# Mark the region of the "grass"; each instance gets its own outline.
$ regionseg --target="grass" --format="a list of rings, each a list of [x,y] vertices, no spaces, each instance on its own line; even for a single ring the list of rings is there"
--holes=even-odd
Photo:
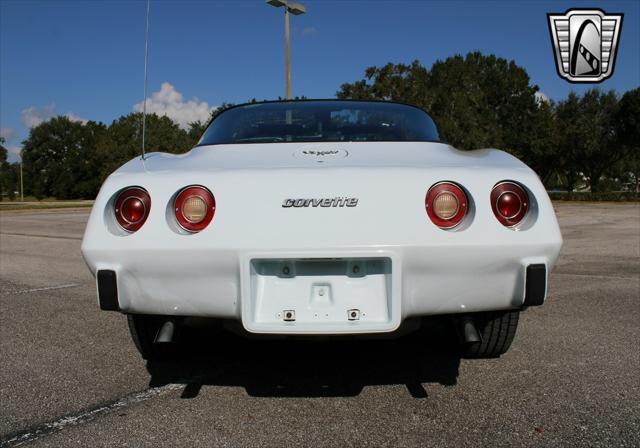
[[[635,202],[640,201],[640,193],[627,191],[623,192],[616,192],[612,191],[608,192],[561,192],[553,191],[555,192],[549,192],[550,199],[558,201],[575,201],[596,202],[600,202],[604,201],[609,202]]]
[[[61,209],[68,208],[85,208],[93,206],[93,200],[59,200],[48,198],[49,199],[38,200],[34,198],[25,197],[25,201],[18,201],[16,200],[12,201],[6,200],[0,201],[0,212],[4,211],[27,210]]]

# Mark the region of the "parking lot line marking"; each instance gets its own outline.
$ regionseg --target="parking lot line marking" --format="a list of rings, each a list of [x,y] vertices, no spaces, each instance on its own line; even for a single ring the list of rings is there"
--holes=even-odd
[[[67,427],[80,425],[91,421],[101,416],[106,415],[115,411],[165,394],[171,391],[182,389],[185,387],[179,384],[169,384],[164,386],[151,388],[141,392],[136,393],[107,404],[102,405],[78,414],[64,416],[54,421],[42,423],[33,427],[4,436],[0,436],[0,448],[15,447],[30,443],[43,437],[62,430]]]
[[[44,238],[61,239],[78,240],[82,240],[82,237],[66,236],[45,235],[41,234],[14,233],[8,232],[0,232],[0,235],[13,236],[33,237]]]
[[[54,290],[69,288],[80,286],[80,284],[74,283],[70,284],[66,284],[53,286],[36,288],[28,289],[24,290],[12,291],[9,293],[16,294],[21,294],[37,292],[43,291]]]

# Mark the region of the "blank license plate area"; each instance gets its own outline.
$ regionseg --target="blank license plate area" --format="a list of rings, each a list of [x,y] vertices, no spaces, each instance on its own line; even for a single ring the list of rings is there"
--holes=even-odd
[[[314,327],[328,325],[366,325],[366,323],[389,323],[391,311],[391,277],[392,267],[390,258],[333,258],[329,259],[251,259],[251,305],[248,317],[257,324],[275,324],[294,327],[308,324]]]

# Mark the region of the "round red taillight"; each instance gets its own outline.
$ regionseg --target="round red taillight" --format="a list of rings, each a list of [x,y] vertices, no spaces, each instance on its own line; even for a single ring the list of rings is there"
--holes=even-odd
[[[466,194],[458,185],[451,182],[441,182],[434,185],[428,190],[425,201],[425,207],[428,215],[434,224],[443,229],[449,229],[458,225],[462,220],[466,214],[468,209],[468,202]]]
[[[204,229],[211,221],[214,215],[216,206],[214,197],[210,191],[204,187],[200,186],[189,186],[179,192],[174,202],[174,210],[177,222],[184,229],[190,232],[198,232]]]
[[[151,206],[151,200],[147,191],[140,187],[131,187],[122,191],[117,197],[115,201],[114,208],[115,216],[118,223],[123,229],[129,232],[134,232],[140,229],[147,219]]]
[[[505,181],[497,184],[491,191],[491,203],[494,214],[500,223],[508,227],[514,226],[521,222],[526,215],[528,210],[529,204],[528,196],[525,190],[519,185],[513,182]]]

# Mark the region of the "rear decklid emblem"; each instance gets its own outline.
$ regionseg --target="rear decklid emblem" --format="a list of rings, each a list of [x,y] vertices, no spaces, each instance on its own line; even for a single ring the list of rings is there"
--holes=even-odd
[[[333,148],[302,148],[295,152],[294,155],[295,157],[309,160],[313,160],[319,163],[322,163],[326,161],[343,158],[348,156],[348,152],[345,150]]]

